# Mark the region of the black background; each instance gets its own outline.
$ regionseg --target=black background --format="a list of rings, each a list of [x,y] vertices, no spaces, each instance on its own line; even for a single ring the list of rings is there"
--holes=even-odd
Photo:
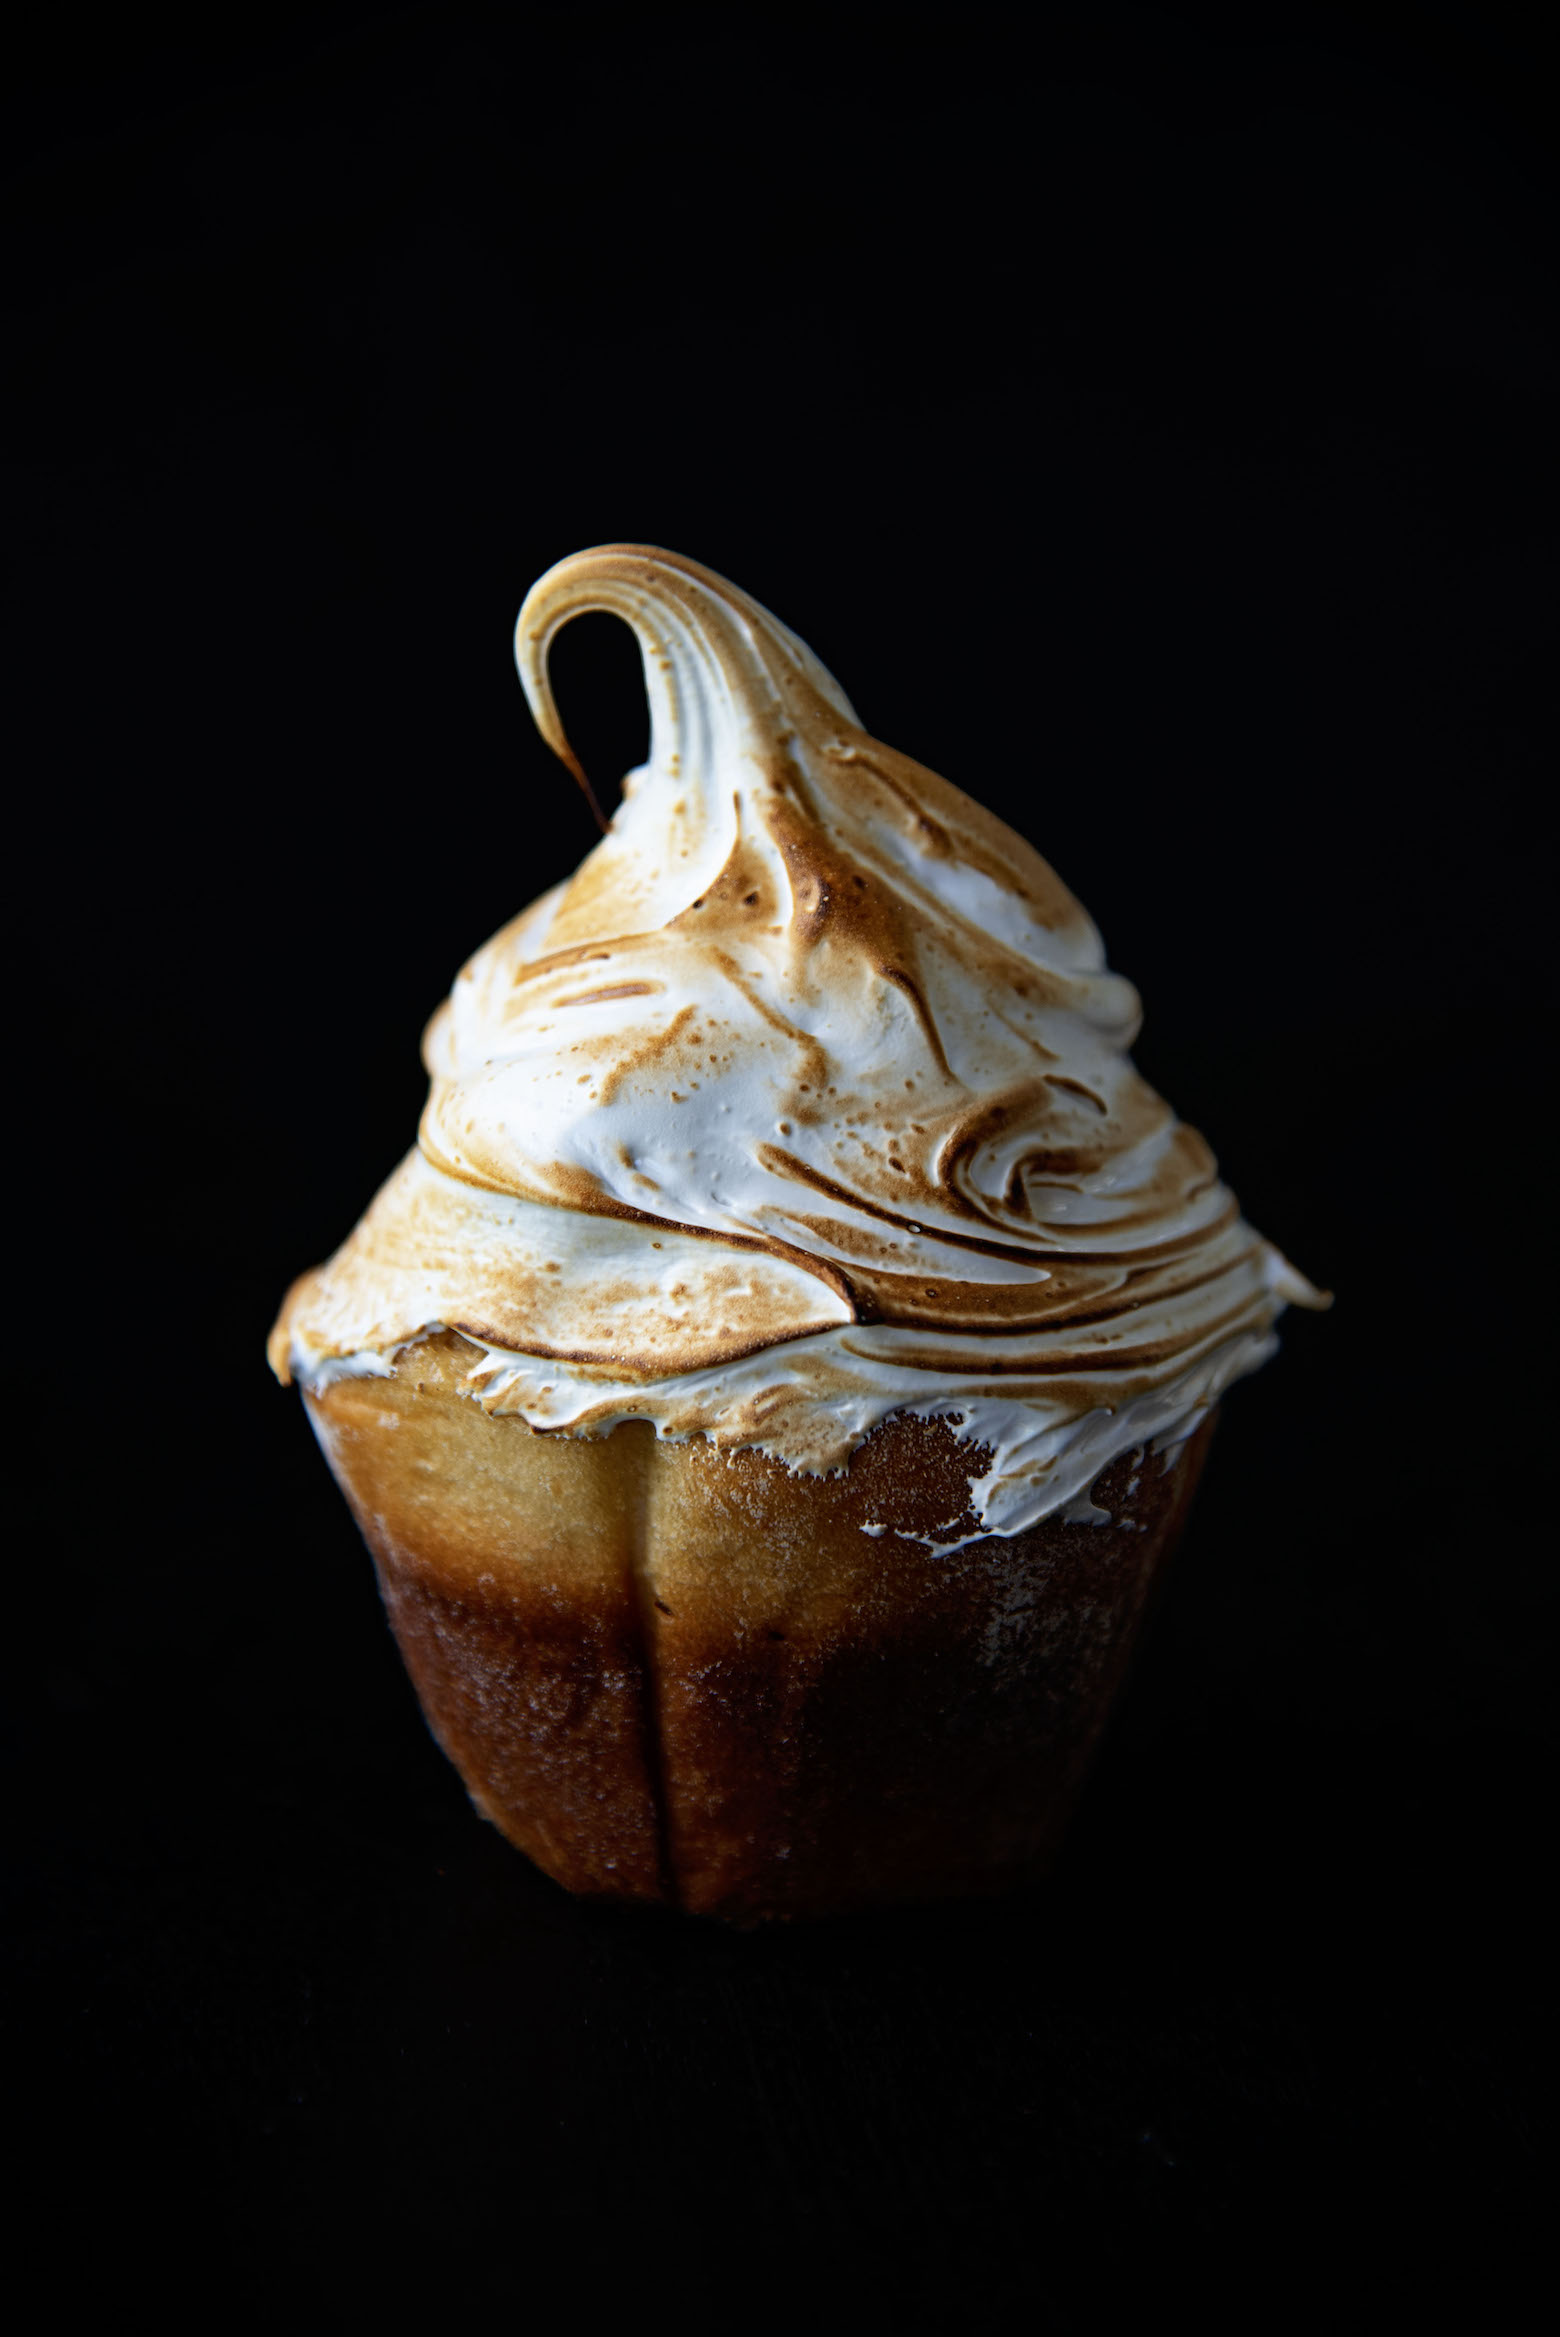
[[[277,2327],[394,2292],[429,2309],[534,2310],[559,2271],[576,2306],[1025,2311],[1080,2328],[1137,2291],[1264,2325],[1300,2291],[1384,2313],[1471,2281],[1488,2311],[1525,2264],[1549,2092],[1537,2069],[1539,1609],[1550,1523],[1534,1302],[1551,1169],[1536,1133],[1552,949],[1539,668],[1553,650],[1553,172],[1535,51],[1489,10],[1098,8],[995,12],[235,10],[196,44],[140,26],[29,58],[11,83],[13,410],[4,438],[17,735],[12,904],[21,1293],[7,1325],[15,1462],[7,1666],[25,2222],[59,2282]],[[1177,1579],[1056,1878],[1034,1898],[748,1936],[571,1903],[478,1823],[420,1726],[350,1523],[261,1347],[285,1281],[336,1243],[409,1140],[422,1094],[417,1034],[465,954],[591,844],[587,811],[530,731],[508,647],[522,590],[556,556],[610,537],[667,543],[736,578],[812,642],[878,733],[966,786],[1031,835],[1085,899],[1148,1005],[1139,1062],[1213,1140],[1251,1218],[1339,1299],[1232,1401]],[[570,731],[603,780],[638,757],[644,718],[628,636],[604,618],[575,626],[555,659]]]

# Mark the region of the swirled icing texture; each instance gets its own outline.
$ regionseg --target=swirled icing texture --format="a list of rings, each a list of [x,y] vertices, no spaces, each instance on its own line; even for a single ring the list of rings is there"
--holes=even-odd
[[[833,678],[784,625],[719,577],[665,551],[617,545],[562,561],[528,595],[516,631],[518,667],[539,729],[580,778],[549,691],[546,655],[558,628],[587,608],[618,613],[639,637],[651,710],[651,749],[594,852],[472,957],[425,1037],[431,1087],[417,1146],[336,1257],[291,1292],[271,1348],[282,1376],[392,1369],[395,1349],[434,1326],[473,1340],[473,1395],[540,1428],[599,1432],[625,1416],[770,1450],[800,1469],[834,1468],[888,1411],[909,1408],[951,1418],[992,1460],[976,1490],[975,1523],[1007,1533],[1080,1496],[1107,1461],[1132,1444],[1184,1433],[1230,1381],[1266,1358],[1282,1304],[1319,1297],[1241,1218],[1205,1142],[1139,1077],[1128,1056],[1141,1013],[1084,910],[1024,839],[945,780],[868,736]]]

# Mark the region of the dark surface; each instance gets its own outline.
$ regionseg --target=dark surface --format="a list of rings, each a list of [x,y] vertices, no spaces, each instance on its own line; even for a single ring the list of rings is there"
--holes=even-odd
[[[1092,2326],[1138,2290],[1259,2325],[1312,2284],[1331,2311],[1469,2294],[1498,2323],[1531,2246],[1550,2083],[1537,2064],[1542,1608],[1551,1442],[1532,1292],[1544,1288],[1553,1169],[1534,1131],[1554,1003],[1541,665],[1553,656],[1553,185],[1536,57],[1487,10],[1215,12],[1041,11],[1035,51],[1006,51],[997,20],[869,13],[859,48],[803,14],[576,20],[573,45],[546,47],[514,12],[227,14],[220,44],[60,48],[15,78],[8,299],[22,326],[5,444],[22,857],[12,865],[22,1300],[8,1336],[17,1422],[7,1647],[19,2197],[61,2299],[93,2291],[273,2327],[359,2306],[387,2279],[405,2302],[528,2312],[560,2268],[577,2304],[1023,2309],[1053,2328]],[[561,552],[610,536],[666,542],[734,576],[810,639],[877,730],[1013,818],[1079,889],[1148,1004],[1142,1066],[1212,1138],[1250,1216],[1339,1299],[1231,1402],[1174,1587],[1055,1881],[1030,1901],[745,1937],[571,1903],[478,1823],[419,1725],[350,1522],[260,1349],[284,1281],[335,1243],[408,1141],[422,1097],[416,1035],[465,952],[590,845],[586,810],[530,732],[507,643],[524,586]],[[590,619],[559,646],[560,696],[589,768],[624,768],[644,723],[625,635]]]

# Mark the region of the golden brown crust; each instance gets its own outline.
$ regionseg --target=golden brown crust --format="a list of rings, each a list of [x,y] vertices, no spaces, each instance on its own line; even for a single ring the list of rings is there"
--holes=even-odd
[[[1177,1537],[1213,1424],[1163,1459],[1137,1451],[1111,1464],[1094,1491],[1111,1524],[1071,1526],[1056,1516],[1011,1539],[988,1537],[941,1557],[915,1537],[949,1539],[983,1459],[944,1424],[897,1415],[872,1434],[837,1478],[802,1478],[756,1450],[727,1455],[703,1439],[660,1443],[639,1423],[599,1439],[537,1434],[516,1418],[491,1419],[459,1389],[471,1350],[445,1333],[405,1353],[394,1379],[345,1380],[307,1399],[320,1439],[374,1553],[388,1612],[433,1730],[486,1815],[558,1881],[577,1891],[670,1902],[739,1920],[996,1888],[1046,1857],[1065,1818],[1125,1662],[1152,1577]]]
[[[374,1556],[387,1612],[433,1733],[463,1777],[477,1805],[514,1843],[570,1890],[634,1898],[660,1898],[664,1890],[656,1797],[646,1762],[651,1730],[633,1563],[650,1430],[630,1427],[617,1442],[539,1437],[520,1422],[494,1421],[456,1391],[465,1343],[446,1333],[404,1354],[395,1378],[347,1380],[306,1401],[322,1445]]]

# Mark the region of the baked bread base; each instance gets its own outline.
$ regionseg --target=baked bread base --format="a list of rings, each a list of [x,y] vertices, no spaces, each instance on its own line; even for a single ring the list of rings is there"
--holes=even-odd
[[[1179,1535],[1214,1421],[1161,1457],[1139,1449],[1112,1462],[1092,1491],[1109,1524],[1071,1524],[1054,1515],[1014,1538],[984,1537],[944,1556],[926,1547],[973,1525],[967,1490],[986,1458],[942,1423],[898,1414],[874,1430],[839,1477],[803,1477],[756,1450],[726,1454],[704,1439],[660,1443],[647,1423],[626,1423],[602,1438],[537,1433],[517,1418],[485,1415],[464,1386],[476,1350],[448,1332],[403,1351],[394,1378],[347,1379],[305,1397],[317,1435],[373,1553],[387,1612],[430,1725],[484,1816],[569,1890],[667,1905],[744,1921],[999,1889],[1045,1862],[1059,1837],[1129,1654],[1150,1586]]]

